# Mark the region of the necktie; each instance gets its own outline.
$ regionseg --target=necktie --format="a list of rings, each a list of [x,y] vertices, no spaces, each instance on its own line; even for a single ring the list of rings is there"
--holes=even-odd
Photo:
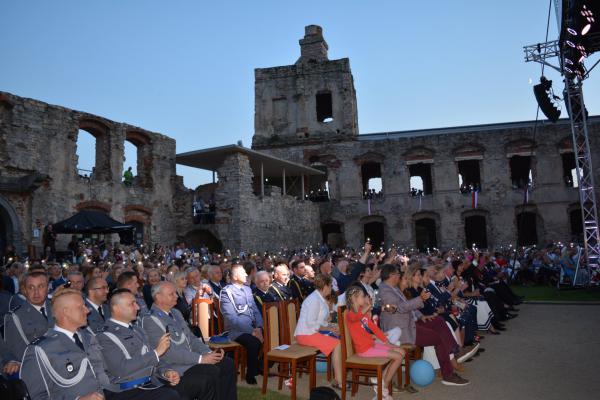
[[[128,325],[128,328],[133,331],[133,327],[130,323],[130,325]]]
[[[102,306],[99,306],[98,309],[98,311],[103,320],[105,320],[105,318],[102,310]]]
[[[85,351],[84,348],[83,344],[80,339],[77,333],[74,333],[73,336],[75,343],[82,351]]]
[[[45,307],[41,307],[40,310],[41,313],[46,320],[47,320],[47,315],[45,311]]]

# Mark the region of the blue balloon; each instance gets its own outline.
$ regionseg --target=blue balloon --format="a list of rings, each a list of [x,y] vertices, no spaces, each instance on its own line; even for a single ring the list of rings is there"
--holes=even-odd
[[[418,386],[423,387],[430,385],[433,381],[435,377],[435,373],[434,369],[430,363],[424,360],[418,360],[412,364],[410,368],[410,376],[413,383]]]
[[[320,361],[316,362],[316,371],[319,373],[323,373],[327,372],[327,363],[323,361]]]

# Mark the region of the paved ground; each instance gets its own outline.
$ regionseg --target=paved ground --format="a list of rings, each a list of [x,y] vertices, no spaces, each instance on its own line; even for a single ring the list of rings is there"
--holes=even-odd
[[[395,393],[394,399],[433,400],[455,398],[463,400],[526,399],[560,400],[579,399],[583,400],[600,398],[600,305],[543,305],[532,304],[519,306],[521,316],[507,323],[508,330],[497,336],[487,335],[481,344],[487,351],[471,362],[465,364],[467,371],[461,374],[472,382],[467,387],[446,387],[437,380],[427,388],[421,388],[417,394]],[[308,379],[304,377],[299,382],[298,397],[308,399]],[[362,387],[355,399],[372,399],[374,393],[370,387]],[[318,374],[318,384],[325,384],[324,374]],[[269,387],[276,391],[276,379],[272,378]],[[289,394],[289,390],[283,389],[281,394]]]

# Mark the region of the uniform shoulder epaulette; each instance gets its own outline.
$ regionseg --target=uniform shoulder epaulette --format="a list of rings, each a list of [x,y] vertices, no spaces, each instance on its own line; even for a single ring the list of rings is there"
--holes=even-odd
[[[9,311],[9,313],[12,313],[16,311],[20,308],[21,308],[22,304],[14,304],[16,305],[12,305]]]
[[[41,336],[35,339],[31,342],[30,341],[30,345],[37,345],[42,342],[42,341],[46,339],[46,336],[44,335]]]

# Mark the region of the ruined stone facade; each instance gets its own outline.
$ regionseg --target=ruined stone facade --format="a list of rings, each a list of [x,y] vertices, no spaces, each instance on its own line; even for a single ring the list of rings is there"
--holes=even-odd
[[[138,228],[138,235],[145,242],[172,242],[176,235],[176,225],[173,216],[173,201],[178,183],[175,172],[175,141],[163,135],[123,123],[114,122],[98,116],[0,92],[0,213],[3,240],[16,245],[18,251],[40,256],[42,248],[41,238],[44,225],[62,220],[83,209],[99,210],[107,213],[116,220],[133,224]],[[96,140],[96,153],[95,168],[91,176],[84,177],[78,173],[77,139],[80,129],[89,132]],[[138,162],[138,174],[130,187],[123,184],[124,144],[126,140],[137,146]],[[70,235],[59,235],[59,248],[70,240]]]
[[[554,124],[545,121],[538,123],[534,142],[534,121],[401,132],[393,132],[358,135],[356,100],[348,59],[327,60],[327,47],[319,27],[309,26],[300,44],[302,55],[295,65],[256,70],[255,134],[252,148],[283,158],[327,171],[327,181],[307,183],[307,190],[327,189],[329,201],[319,202],[321,227],[324,240],[356,246],[368,237],[405,247],[462,247],[473,243],[490,248],[516,243],[518,221],[521,221],[521,243],[541,243],[555,240],[570,241],[581,231],[578,190],[572,183],[573,154],[570,126],[566,119]],[[593,159],[595,181],[600,183],[600,118],[592,117],[588,120]],[[468,190],[459,191],[459,171],[466,185],[476,183],[479,187],[477,207],[473,207],[474,195]],[[424,196],[411,194],[411,175],[422,177]],[[370,178],[381,177],[382,192],[367,196]],[[523,206],[524,190],[529,177],[532,181],[527,205]],[[322,118],[323,109],[332,111],[325,122]],[[319,98],[320,93],[331,93],[329,98]],[[329,105],[317,104],[329,100]]]
[[[518,228],[522,244],[573,240],[582,230],[569,121],[538,123],[534,142],[534,121],[359,135],[356,95],[348,59],[328,60],[328,47],[318,26],[307,26],[304,38],[300,40],[301,56],[294,65],[255,70],[255,122],[253,149],[326,172],[324,176],[289,177],[283,194],[283,179],[270,179],[264,196],[256,191],[261,179],[253,173],[247,156],[241,153],[227,155],[216,169],[218,182],[187,190],[176,173],[175,141],[165,136],[89,114],[0,92],[0,237],[21,252],[41,254],[41,231],[46,224],[64,219],[81,209],[101,210],[117,220],[136,225],[144,243],[171,244],[183,238],[192,246],[207,244],[214,249],[257,251],[304,247],[324,240],[334,247],[342,245],[358,246],[366,238],[403,247],[461,247],[475,243],[480,247],[494,248],[516,242]],[[91,177],[81,177],[77,169],[76,143],[80,129],[96,137],[95,169]],[[125,140],[138,147],[138,175],[130,188],[122,183]],[[216,210],[213,223],[199,223],[192,218],[193,198],[215,195]],[[595,181],[600,183],[600,117],[590,117],[589,126]],[[468,185],[477,188],[477,207],[473,194]],[[65,246],[69,236],[64,234],[59,245]],[[523,204],[526,187],[529,201]],[[421,181],[417,192],[414,181]],[[372,182],[380,180],[381,188]]]
[[[256,181],[247,156],[239,152],[226,157],[217,172],[219,178],[217,183],[204,185],[196,189],[196,195],[206,199],[213,190],[217,207],[213,223],[193,224],[190,219],[181,218],[180,232],[187,232],[185,236],[186,243],[196,248],[203,244],[216,248],[228,249],[235,253],[240,251],[259,252],[275,250],[284,247],[291,249],[303,248],[309,244],[320,242],[320,221],[318,205],[308,201],[302,201],[293,196],[283,195],[279,187],[265,186],[265,197],[254,191]],[[191,208],[191,202],[186,206]]]

